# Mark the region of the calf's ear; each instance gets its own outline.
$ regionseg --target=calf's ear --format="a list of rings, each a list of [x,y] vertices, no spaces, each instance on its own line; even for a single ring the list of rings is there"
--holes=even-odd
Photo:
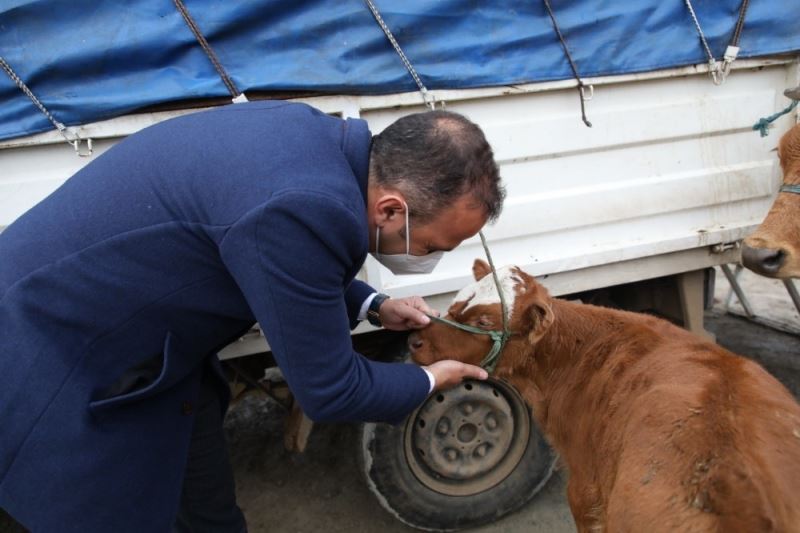
[[[479,281],[487,275],[491,273],[491,269],[489,264],[485,261],[481,259],[475,259],[472,269],[473,275],[476,281]]]
[[[539,341],[544,335],[547,330],[552,324],[554,320],[554,315],[551,306],[546,302],[533,304],[530,309],[530,315],[532,323],[532,327],[528,334],[529,342],[533,344]]]
[[[525,290],[518,292],[517,298],[517,302],[521,315],[520,331],[527,334],[530,343],[536,343],[545,333],[552,324],[554,320],[554,316],[550,302],[550,296],[545,288],[533,282],[530,282],[525,284]],[[526,275],[527,278],[533,279]]]

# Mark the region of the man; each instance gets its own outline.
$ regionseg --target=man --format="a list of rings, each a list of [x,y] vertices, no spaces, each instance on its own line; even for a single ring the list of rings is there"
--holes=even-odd
[[[504,194],[490,147],[478,127],[459,115],[440,111],[405,116],[373,139],[364,121],[333,118],[305,105],[270,101],[240,104],[163,122],[129,137],[82,170],[0,235],[0,506],[33,531],[127,532],[194,531],[237,532],[246,529],[234,497],[221,423],[229,394],[215,353],[258,321],[297,401],[312,420],[401,420],[434,389],[452,386],[466,377],[486,378],[484,370],[449,360],[423,369],[415,365],[372,362],[353,352],[349,330],[368,314],[388,329],[423,328],[430,310],[420,298],[388,299],[354,278],[369,251],[397,273],[430,271],[439,253],[453,248],[499,214]]]

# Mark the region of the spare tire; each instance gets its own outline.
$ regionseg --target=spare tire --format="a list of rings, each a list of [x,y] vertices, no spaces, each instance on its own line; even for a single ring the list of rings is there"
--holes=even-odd
[[[551,477],[557,457],[534,424],[530,411],[516,390],[504,381],[490,379],[486,381],[468,381],[450,390],[434,393],[400,425],[363,424],[361,438],[361,464],[368,486],[385,509],[407,525],[423,530],[450,531],[492,522],[529,502]]]

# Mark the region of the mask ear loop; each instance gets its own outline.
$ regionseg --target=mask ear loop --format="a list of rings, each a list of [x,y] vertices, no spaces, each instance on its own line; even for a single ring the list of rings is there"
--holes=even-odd
[[[405,208],[405,218],[406,240],[406,256],[410,256],[410,230],[409,213],[409,209],[407,203],[403,201]]]
[[[406,255],[409,256],[410,254],[410,226],[409,211],[407,203],[403,201],[405,208],[405,218],[406,240]],[[380,256],[379,246],[380,230],[380,226],[376,226],[376,247],[375,252],[376,256]]]

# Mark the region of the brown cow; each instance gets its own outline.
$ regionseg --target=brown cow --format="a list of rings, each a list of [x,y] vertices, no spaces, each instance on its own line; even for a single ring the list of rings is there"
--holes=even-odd
[[[534,417],[569,469],[568,499],[579,532],[800,532],[800,407],[788,391],[759,365],[656,317],[551,298],[545,288],[516,267],[506,267],[497,271],[510,313],[508,324],[513,334],[504,350],[495,376],[513,384],[533,408]],[[477,365],[492,347],[488,337],[436,322],[408,338],[413,357],[420,365],[451,357]],[[497,291],[487,264],[479,259],[472,268],[477,281],[459,292],[446,318],[483,329],[501,329],[502,316]]]
[[[798,192],[784,191],[780,192],[765,219],[753,234],[744,239],[742,250],[742,262],[745,267],[761,275],[777,278],[800,278],[800,188]],[[779,142],[778,153],[783,174],[783,186],[800,186],[800,125],[796,125],[784,135]]]

